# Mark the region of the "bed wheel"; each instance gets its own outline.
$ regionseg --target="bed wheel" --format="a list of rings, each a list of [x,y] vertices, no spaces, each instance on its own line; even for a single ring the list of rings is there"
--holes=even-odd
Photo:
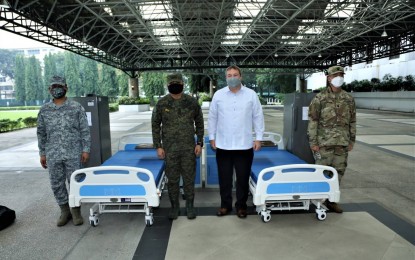
[[[92,227],[96,227],[99,223],[99,217],[98,219],[97,215],[93,214],[95,215],[89,217],[89,220],[90,224]]]
[[[266,223],[270,221],[271,219],[271,214],[268,212],[261,212],[261,218],[264,223]]]
[[[154,222],[154,218],[151,216],[145,216],[145,222],[147,227],[148,227],[152,226]]]
[[[317,212],[316,215],[317,219],[321,221],[325,220],[327,216],[326,212]]]
[[[98,225],[99,221],[97,218],[94,222],[94,220],[90,220],[90,224],[92,227],[96,227]]]

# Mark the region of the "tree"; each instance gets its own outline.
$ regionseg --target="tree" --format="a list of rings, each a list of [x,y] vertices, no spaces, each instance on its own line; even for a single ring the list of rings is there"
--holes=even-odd
[[[117,79],[119,92],[118,95],[121,96],[128,96],[129,94],[129,89],[128,91],[129,83],[129,76],[123,72],[121,71],[120,70],[117,74]]]
[[[48,89],[50,83],[49,80],[53,77],[51,76],[59,75],[57,72],[57,68],[55,56],[51,54],[49,54],[44,57],[44,81],[45,85],[44,90],[45,90],[44,94],[44,98],[45,100],[50,98],[49,94]]]
[[[15,63],[16,57],[19,53],[16,51],[8,50],[4,49],[0,49],[0,74],[7,76],[11,78],[14,78],[15,72]]]
[[[79,74],[80,69],[79,66],[80,62],[79,61],[79,55],[74,54],[71,52],[65,52],[64,58],[65,56],[64,63],[65,73],[64,73],[69,90],[68,91],[68,96],[73,97],[77,97],[81,96],[85,94],[81,86],[80,73]]]
[[[110,97],[116,97],[118,94],[118,87],[115,69],[107,65],[104,64],[102,65],[100,87],[101,87],[102,95]]]
[[[14,84],[15,82],[15,96],[18,101],[22,102],[26,101],[26,93],[25,72],[25,58],[21,55],[17,55],[15,58],[15,64],[16,72],[14,80],[15,79]]]
[[[153,72],[147,72],[143,73],[143,84],[142,88],[145,92],[146,97],[152,100],[154,96],[161,96],[165,94],[165,87],[166,83],[165,81],[166,75],[165,73]]]
[[[26,63],[25,64],[25,81],[26,97],[26,101],[30,101],[43,100],[43,82],[41,78],[41,69],[39,61],[33,56],[29,57],[31,58],[28,58]]]
[[[80,73],[81,75],[81,84],[83,89],[83,93],[86,94],[92,94],[99,95],[100,93],[98,83],[99,78],[98,73],[98,65],[96,61],[89,59],[85,58],[81,58],[82,62],[81,64],[81,68],[82,68]]]

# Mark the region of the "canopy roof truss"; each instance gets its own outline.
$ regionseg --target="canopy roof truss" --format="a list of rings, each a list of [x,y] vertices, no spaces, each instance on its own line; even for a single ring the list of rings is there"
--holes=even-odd
[[[296,0],[240,0],[236,1],[214,0],[169,0],[8,0],[10,8],[0,8],[0,28],[12,32],[74,52],[121,69],[130,74],[139,71],[165,69],[198,69],[220,67],[236,64],[242,67],[272,67],[321,69],[333,64],[350,65],[356,63],[390,56],[415,50],[415,0],[312,0],[308,1]],[[384,31],[388,36],[382,37]]]

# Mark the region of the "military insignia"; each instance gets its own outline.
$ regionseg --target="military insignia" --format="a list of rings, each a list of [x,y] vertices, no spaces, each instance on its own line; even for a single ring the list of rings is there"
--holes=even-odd
[[[170,110],[166,108],[165,111],[165,112],[169,112]]]

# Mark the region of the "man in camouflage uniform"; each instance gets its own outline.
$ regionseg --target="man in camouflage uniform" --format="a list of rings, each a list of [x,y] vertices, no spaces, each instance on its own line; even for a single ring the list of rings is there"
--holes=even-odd
[[[339,183],[344,175],[347,165],[348,152],[352,150],[356,139],[356,111],[354,98],[341,88],[344,82],[344,69],[339,66],[333,66],[328,69],[327,76],[327,81],[328,85],[326,89],[316,95],[309,106],[309,115],[308,134],[310,146],[316,160],[316,164],[331,166],[337,170],[339,178]],[[329,210],[339,213],[343,212],[339,205],[333,202],[326,201],[326,205]]]
[[[74,225],[83,225],[83,220],[80,211],[80,207],[69,208],[68,201],[68,191],[66,187],[66,179],[69,185],[71,175],[74,171],[81,168],[82,164],[87,162],[89,157],[91,138],[85,110],[79,103],[70,100],[66,98],[66,93],[68,89],[64,78],[57,76],[53,76],[50,81],[49,92],[53,96],[53,100],[43,105],[38,113],[37,132],[40,161],[43,168],[48,168],[51,187],[57,202],[61,209],[61,213],[56,226],[64,226],[72,217]]]
[[[187,219],[193,219],[197,217],[193,206],[194,202],[194,185],[196,169],[196,156],[200,156],[203,146],[204,124],[201,108],[196,99],[188,95],[183,93],[183,80],[181,74],[172,74],[167,77],[169,94],[160,99],[154,109],[152,115],[152,128],[153,142],[154,146],[157,150],[158,157],[165,160],[166,166],[165,170],[168,181],[167,187],[171,204],[171,209],[168,216],[170,220],[177,219],[180,212],[179,195],[180,191],[179,182],[182,175],[184,192],[186,200]],[[197,140],[194,139],[196,134]]]

